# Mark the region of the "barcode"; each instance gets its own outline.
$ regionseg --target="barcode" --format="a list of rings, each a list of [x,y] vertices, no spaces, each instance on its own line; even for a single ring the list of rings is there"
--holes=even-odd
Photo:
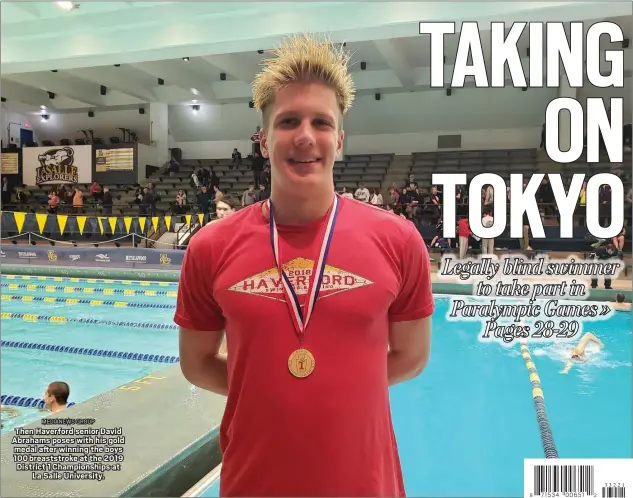
[[[602,498],[626,498],[625,491],[625,486],[607,486],[602,488]]]
[[[558,492],[567,493],[583,493],[587,495],[594,495],[594,465],[536,465],[533,470],[534,481],[533,496],[540,496],[544,493],[554,493]],[[603,495],[605,490],[603,487]]]

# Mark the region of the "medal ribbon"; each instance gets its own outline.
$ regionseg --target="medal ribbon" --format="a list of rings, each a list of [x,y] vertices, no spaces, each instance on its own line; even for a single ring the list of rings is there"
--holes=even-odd
[[[335,194],[334,201],[329,214],[318,256],[309,279],[305,313],[300,305],[298,296],[282,266],[282,261],[280,253],[278,230],[274,218],[273,206],[271,200],[267,200],[269,212],[269,221],[271,244],[284,292],[285,300],[302,347],[306,328],[314,310],[319,293],[337,218],[340,205],[338,195]]]

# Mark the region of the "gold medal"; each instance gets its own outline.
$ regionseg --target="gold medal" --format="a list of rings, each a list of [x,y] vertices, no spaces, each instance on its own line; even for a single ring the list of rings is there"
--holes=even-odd
[[[313,355],[307,349],[301,348],[291,354],[288,360],[288,367],[292,375],[298,378],[304,378],[310,376],[315,367],[315,360]]]

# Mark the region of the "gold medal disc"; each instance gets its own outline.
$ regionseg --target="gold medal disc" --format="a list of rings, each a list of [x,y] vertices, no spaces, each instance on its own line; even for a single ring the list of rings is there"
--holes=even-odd
[[[312,374],[315,367],[315,360],[313,355],[306,349],[302,348],[293,352],[288,359],[288,367],[292,375],[298,378],[305,378]]]

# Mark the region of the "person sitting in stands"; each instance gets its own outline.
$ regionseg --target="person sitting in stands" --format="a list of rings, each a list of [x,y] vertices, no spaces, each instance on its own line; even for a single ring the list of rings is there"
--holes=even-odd
[[[54,413],[66,408],[70,392],[69,385],[65,382],[58,381],[50,383],[44,394],[44,398],[45,410],[49,410]]]

